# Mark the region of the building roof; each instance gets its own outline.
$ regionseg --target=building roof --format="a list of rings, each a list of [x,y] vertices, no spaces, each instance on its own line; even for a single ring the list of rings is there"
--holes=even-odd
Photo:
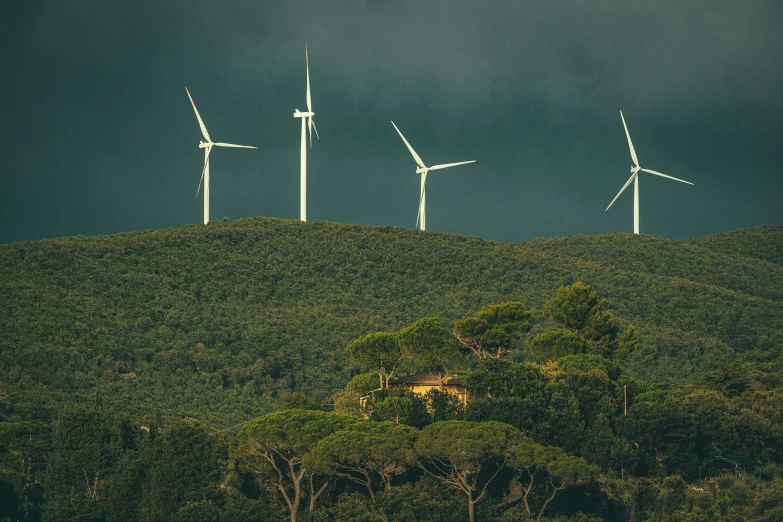
[[[426,385],[437,386],[439,383],[439,374],[435,372],[426,372],[422,373],[398,378],[390,380],[390,385],[406,384],[411,385]],[[463,386],[464,384],[463,380],[456,376],[444,376],[443,381],[443,385]]]
[[[716,455],[714,460],[721,460],[735,466],[740,465],[738,466],[751,467],[760,466],[760,464],[754,460],[748,457],[744,456],[738,456],[734,455],[726,456]]]

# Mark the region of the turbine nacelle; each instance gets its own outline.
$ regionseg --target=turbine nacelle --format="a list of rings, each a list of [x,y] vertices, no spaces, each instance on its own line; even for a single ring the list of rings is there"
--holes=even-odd
[[[416,174],[421,174],[419,175],[425,174],[428,172],[429,168],[427,168],[417,167],[416,172]]]
[[[632,165],[630,169],[630,171],[633,175],[641,170],[641,167],[639,167]]]
[[[296,108],[295,111],[293,115],[295,118],[303,118],[312,117],[316,114],[313,112],[304,112],[300,111]]]
[[[208,142],[200,141],[199,148],[203,149],[204,148],[209,148],[213,146],[215,144],[211,142]]]

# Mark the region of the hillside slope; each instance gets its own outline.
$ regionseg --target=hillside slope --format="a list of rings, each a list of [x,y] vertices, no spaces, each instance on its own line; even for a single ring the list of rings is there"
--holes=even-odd
[[[324,396],[343,386],[352,373],[343,349],[351,339],[373,330],[398,328],[428,314],[455,320],[487,304],[514,299],[538,309],[561,285],[581,280],[612,301],[612,308],[621,322],[640,327],[640,348],[629,361],[631,372],[650,380],[686,379],[738,351],[780,344],[783,327],[783,302],[748,294],[771,277],[755,264],[742,285],[718,273],[727,287],[711,284],[703,266],[682,265],[676,276],[642,272],[565,255],[537,244],[510,245],[455,235],[402,229],[258,218],[163,230],[92,238],[76,237],[1,245],[0,251],[0,369],[2,377],[19,408],[37,409],[77,400],[103,400],[142,418],[195,416],[223,426],[273,410],[281,393],[293,389]],[[644,255],[660,243],[660,238],[617,236],[618,248]],[[721,257],[739,272],[748,260]]]
[[[720,252],[760,259],[783,266],[783,226],[761,226],[714,234],[688,240],[690,243]]]
[[[668,239],[656,236],[638,236],[631,234],[614,233],[597,236],[570,236],[559,238],[539,238],[523,244],[547,252],[574,257],[614,267],[621,270],[684,278],[692,281],[721,287],[750,295],[778,301],[783,300],[783,266],[755,258],[729,254],[690,242]]]

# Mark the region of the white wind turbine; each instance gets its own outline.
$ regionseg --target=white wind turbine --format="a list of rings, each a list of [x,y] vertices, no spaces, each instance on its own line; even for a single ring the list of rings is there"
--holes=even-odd
[[[392,124],[400,136],[411,153],[418,166],[416,173],[421,175],[421,188],[419,209],[417,219],[417,224],[421,230],[425,230],[425,182],[428,171],[433,170],[437,170],[446,168],[475,162],[476,160],[466,161],[455,163],[435,165],[431,167],[426,167],[421,159],[402,134],[392,120]]]
[[[631,168],[631,176],[612,201],[606,209],[607,211],[633,180],[634,184],[634,234],[639,234],[639,171],[643,171],[655,175],[692,185],[693,183],[683,180],[652,170],[641,168],[632,143],[628,129],[623,116],[622,111],[620,111],[628,142],[632,159],[634,164]]]
[[[258,147],[231,144],[212,141],[195,105],[187,87],[186,91],[193,107],[204,138],[206,142],[200,140],[199,148],[205,149],[205,162],[198,188],[196,197],[198,197],[202,181],[205,187],[204,198],[204,224],[209,223],[209,204],[210,184],[209,157],[213,146],[243,148],[256,149]]]
[[[302,118],[301,131],[300,170],[300,221],[306,222],[306,176],[307,165],[306,126],[309,130],[310,142],[310,146],[312,149],[312,131],[315,130],[318,141],[320,140],[313,118],[310,89],[308,49],[306,43],[306,73],[307,81],[306,94],[307,112],[302,112],[295,108],[294,118]]]

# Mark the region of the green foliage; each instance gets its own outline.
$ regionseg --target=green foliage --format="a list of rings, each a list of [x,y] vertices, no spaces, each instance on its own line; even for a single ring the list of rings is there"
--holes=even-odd
[[[208,502],[220,502],[221,494],[219,487],[223,475],[228,454],[228,444],[226,439],[219,435],[210,434],[204,425],[194,419],[184,419],[163,432],[162,436],[155,439],[148,474],[143,484],[143,490],[139,511],[139,520],[166,520],[172,517],[189,503],[199,503],[195,506],[186,509],[186,513],[191,512],[206,517],[211,510]],[[208,503],[203,505],[200,500]]]
[[[354,362],[363,368],[375,369],[379,378],[379,387],[384,388],[388,387],[389,380],[399,365],[407,355],[404,351],[397,334],[388,332],[374,332],[361,337],[352,342],[346,349],[349,356]]]
[[[377,374],[373,372],[367,372],[369,373],[358,374],[351,379],[346,386],[347,390],[361,394],[367,392],[377,389],[379,383]]]
[[[376,500],[377,504],[381,507],[390,522],[450,522],[458,520],[464,520],[468,518],[468,511],[463,500],[453,494],[453,490],[438,480],[427,474],[413,484],[409,483],[394,487],[381,493]]]
[[[561,329],[555,329],[537,335],[530,340],[529,345],[531,352],[540,359],[545,360],[557,359],[569,355],[587,353],[590,349],[591,345],[582,337],[569,330]]]
[[[480,358],[498,358],[512,349],[514,341],[522,334],[530,329],[535,316],[525,305],[519,302],[505,302],[495,305],[485,306],[477,312],[454,323],[453,333],[455,337],[464,348],[468,349]]]
[[[208,500],[189,502],[178,510],[171,518],[171,522],[220,522],[220,512],[218,508]]]
[[[546,379],[539,366],[531,363],[515,363],[507,360],[487,359],[480,362],[478,371],[472,372],[466,376],[466,387],[474,397],[529,397],[537,395],[544,389]]]
[[[430,417],[424,399],[414,392],[402,389],[389,389],[379,393],[375,393],[374,402],[368,404],[371,414],[370,419],[377,421],[391,421],[417,427],[421,427],[430,422]]]
[[[283,394],[281,398],[280,403],[282,409],[295,409],[318,410],[322,407],[313,399],[302,392],[294,392],[292,393]]]
[[[771,226],[767,225],[725,232],[688,240],[688,243],[706,248],[716,252],[723,252],[735,256],[739,255],[764,260],[783,267],[783,226]],[[782,288],[777,284],[778,289]]]
[[[400,343],[406,352],[415,358],[416,370],[420,372],[432,371],[442,373],[448,373],[461,366],[463,362],[456,342],[450,331],[441,325],[441,319],[437,317],[427,317],[417,321],[410,326],[402,329],[398,333]]]
[[[310,489],[309,501],[311,511],[318,498],[329,485],[328,478],[316,484],[315,471],[308,469],[304,462],[307,455],[321,440],[356,421],[347,417],[321,411],[294,409],[270,414],[243,426],[239,434],[239,446],[236,456],[242,466],[258,477],[269,472],[274,485],[284,500],[290,514],[291,520],[295,522],[305,494],[304,481],[309,481]]]
[[[538,511],[564,478],[583,482],[555,496],[545,513],[574,513],[579,505],[595,505],[587,516],[639,520],[779,520],[783,513],[779,463],[783,460],[783,301],[779,227],[764,227],[685,242],[620,234],[543,240],[511,246],[459,236],[392,229],[260,219],[97,238],[65,238],[0,246],[0,438],[0,519],[193,520],[279,520],[288,518],[284,490],[294,501],[294,478],[274,471],[293,468],[300,479],[298,507],[306,519],[457,520],[476,515],[424,470],[395,474],[389,489],[378,471],[369,471],[377,502],[362,495],[344,495],[352,486],[343,478],[302,465],[315,446],[358,420],[311,409],[333,395],[334,410],[359,415],[358,396],[371,390],[414,355],[419,369],[446,371],[459,366],[446,326],[456,320],[455,331],[484,356],[466,378],[471,399],[464,412],[454,396],[433,391],[425,398],[400,390],[383,391],[370,405],[374,419],[395,418],[394,430],[459,420],[504,421],[526,432],[531,443],[563,457],[551,476],[544,468],[528,498]],[[369,332],[384,332],[391,366],[345,383],[357,371],[343,347]],[[717,454],[747,456],[764,463],[763,478],[725,476],[695,488],[701,464]],[[514,499],[507,468],[502,468],[478,506],[481,517],[514,516],[500,498]],[[230,459],[224,428],[282,407],[297,407],[263,435],[247,424]],[[491,358],[523,344],[547,364],[517,364]],[[496,454],[478,475],[474,501],[503,458]],[[520,301],[540,309],[548,298],[548,318],[526,337],[534,315]],[[283,452],[265,459],[259,441],[268,435]],[[564,324],[585,310],[586,320],[577,331]],[[599,485],[593,482],[592,464],[605,473]],[[418,462],[434,474],[434,462],[422,456]],[[628,394],[628,416],[623,415],[623,387]],[[364,426],[392,426],[388,423],[362,421]],[[382,365],[356,361],[375,371]],[[205,421],[178,421],[188,415]]]
[[[465,407],[462,401],[454,394],[447,392],[442,392],[436,389],[432,389],[424,395],[424,400],[431,415],[434,422],[450,420],[464,420]]]
[[[240,430],[239,439],[243,449],[251,452],[272,452],[299,460],[317,444],[322,439],[354,421],[347,418],[326,412],[312,410],[300,410],[294,409],[273,413],[245,425]]]
[[[741,293],[779,301],[783,296],[783,274],[781,270],[783,255],[780,245],[783,240],[783,226],[749,228],[682,241],[654,236],[634,236],[630,234],[616,233],[593,236],[580,235],[557,238],[541,238],[525,243],[546,252],[597,263],[627,272],[653,274],[684,279],[709,285],[715,285]]]
[[[73,237],[0,245],[0,344],[0,363],[14,421],[33,419],[48,422],[63,404],[90,401],[99,386],[105,401],[141,423],[159,413],[166,423],[191,415],[222,429],[276,409],[282,391],[301,391],[318,400],[344,387],[352,372],[344,346],[367,332],[396,330],[422,317],[441,316],[446,323],[463,318],[487,304],[515,300],[537,309],[561,286],[580,279],[612,302],[617,323],[634,324],[642,334],[628,362],[631,375],[653,382],[688,381],[715,367],[718,356],[737,358],[747,350],[776,348],[783,340],[783,305],[780,300],[781,269],[770,263],[718,253],[678,241],[618,234],[579,238],[581,248],[550,249],[538,240],[513,246],[450,234],[421,234],[412,230],[250,217],[236,221],[91,238]],[[773,245],[775,235],[758,236],[768,229],[747,229],[748,245]],[[641,266],[585,255],[618,251]],[[697,252],[704,256],[677,257],[680,252]]]
[[[431,424],[422,430],[415,445],[417,453],[424,461],[422,469],[447,485],[460,491],[467,496],[469,517],[471,522],[475,521],[475,504],[485,498],[487,489],[512,453],[515,446],[523,437],[522,433],[514,427],[503,423],[490,421],[486,422],[445,421]],[[481,478],[482,471],[494,463],[495,472],[488,478]]]
[[[466,419],[474,421],[495,421],[504,422],[525,431],[531,431],[545,421],[552,392],[547,388],[547,379],[541,370],[535,365],[529,363],[521,364],[503,360],[483,359],[478,371],[470,373],[466,379],[466,387],[471,397],[466,410]]]
[[[736,362],[732,362],[708,372],[704,376],[704,380],[708,387],[719,391],[728,397],[733,397],[738,396],[749,389],[751,381],[748,370],[740,363]]]
[[[591,353],[609,356],[613,354],[616,347],[617,333],[618,329],[614,322],[613,314],[607,310],[609,303],[608,299],[598,299],[596,292],[592,291],[591,287],[579,281],[572,285],[558,289],[556,296],[545,303],[543,309],[544,314],[562,327],[567,329],[582,337],[591,343]]]
[[[346,494],[340,496],[335,505],[328,509],[323,509],[313,515],[310,519],[314,522],[338,521],[343,522],[388,522],[388,518],[381,508],[362,495],[358,494]]]
[[[621,369],[616,363],[599,355],[591,354],[577,354],[563,357],[557,360],[558,366],[564,370],[575,369],[585,372],[592,370],[599,370],[604,372],[611,380],[615,381],[620,377]]]
[[[77,409],[64,412],[54,424],[52,432],[52,450],[48,455],[46,470],[43,476],[46,505],[44,520],[58,521],[76,518],[81,519],[99,519],[105,516],[106,504],[116,467],[124,451],[133,448],[137,437],[133,432],[127,417],[99,410]]]
[[[353,424],[321,440],[304,459],[304,465],[312,470],[326,474],[333,473],[364,486],[374,501],[375,489],[373,483],[380,478],[386,490],[391,488],[393,478],[403,473],[415,464],[417,457],[414,446],[418,431],[409,426],[388,421],[382,422],[363,421]]]
[[[537,519],[541,518],[550,504],[560,491],[577,484],[595,480],[596,470],[581,458],[568,455],[559,448],[538,444],[523,436],[512,449],[509,466],[517,470],[515,480],[522,489],[523,493],[522,500],[528,514],[537,513]],[[531,494],[542,481],[542,475],[546,475],[549,484],[544,484],[545,494],[539,495],[542,501],[537,507],[531,501]]]

